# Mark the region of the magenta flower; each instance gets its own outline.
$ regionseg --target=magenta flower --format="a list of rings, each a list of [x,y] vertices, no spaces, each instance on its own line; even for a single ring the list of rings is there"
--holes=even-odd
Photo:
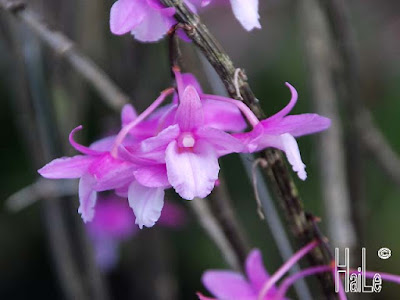
[[[245,267],[246,277],[239,273],[231,271],[215,270],[207,271],[203,274],[202,281],[206,288],[219,300],[237,299],[238,300],[268,300],[273,299],[280,300],[285,299],[284,296],[276,298],[279,292],[275,285],[285,274],[300,259],[317,246],[319,243],[314,241],[302,248],[296,253],[276,272],[271,277],[264,267],[260,251],[257,249],[251,251],[246,260]],[[203,300],[211,299],[199,294],[199,298]]]
[[[78,210],[85,222],[91,221],[94,216],[94,207],[96,203],[97,196],[97,192],[118,188],[134,179],[133,172],[135,167],[132,163],[115,158],[106,151],[98,151],[95,145],[90,148],[80,145],[73,140],[74,133],[83,127],[79,126],[72,131],[69,138],[72,146],[83,154],[72,157],[65,157],[56,159],[38,170],[39,174],[46,178],[53,179],[67,178],[66,179],[80,178],[79,187],[79,194],[80,206]],[[99,148],[104,147],[108,143],[109,139],[105,139],[107,140],[98,142]]]
[[[163,7],[158,0],[119,0],[111,7],[110,18],[110,24],[111,32],[115,34],[120,35],[130,32],[138,40],[144,42],[153,42],[161,39],[176,22],[173,16],[175,13],[175,9]]]
[[[149,121],[142,122],[149,114],[149,109],[137,117],[133,107],[127,106],[122,110],[122,120],[123,128],[119,135],[106,138],[96,142],[88,148],[75,142],[73,138],[74,133],[83,127],[78,127],[72,131],[69,138],[72,146],[83,154],[72,157],[65,157],[53,160],[38,171],[43,177],[53,179],[68,178],[80,178],[79,189],[79,197],[80,205],[78,211],[85,223],[92,220],[94,216],[94,209],[97,197],[97,192],[115,190],[120,195],[125,189],[128,194],[131,205],[135,212],[136,222],[140,228],[153,226],[160,216],[163,205],[164,193],[164,187],[170,186],[165,176],[165,180],[153,181],[150,186],[143,186],[135,179],[159,174],[159,168],[152,165],[148,165],[145,155],[138,154],[135,161],[124,160],[118,156],[118,147],[123,146],[128,147],[138,143],[141,139],[136,136],[137,130],[149,133],[156,130],[157,122]],[[155,102],[158,103],[163,101],[167,95],[171,93],[172,89],[163,92]],[[132,124],[138,124],[134,129]],[[146,182],[145,178],[141,182]],[[137,174],[143,174],[142,177]]]
[[[156,137],[141,142],[141,147],[144,152],[156,152],[165,157],[166,169],[169,183],[173,186],[177,193],[184,199],[191,200],[196,197],[204,198],[211,192],[218,177],[219,169],[218,158],[223,155],[234,152],[239,152],[243,150],[243,144],[229,134],[222,130],[211,126],[205,122],[205,111],[198,92],[193,84],[185,85],[179,71],[175,71],[180,102],[175,114],[174,124],[161,131]]]
[[[257,248],[256,250],[251,251],[246,260],[245,269],[246,273],[246,277],[237,272],[220,270],[214,270],[206,271],[201,278],[204,285],[217,299],[226,300],[230,299],[251,300],[257,300],[258,294],[265,282],[267,282],[270,277],[263,264],[261,253]],[[276,293],[276,288],[272,287],[268,293],[268,299],[272,299]],[[200,300],[214,299],[212,298],[208,298],[198,293]]]
[[[250,31],[256,28],[260,30],[261,26],[259,20],[260,16],[258,11],[259,9],[259,5],[258,0],[229,0],[233,13],[236,18],[247,31]],[[218,4],[227,4],[228,0],[195,0],[196,6],[200,7],[204,7],[211,3]]]
[[[96,259],[100,267],[104,270],[109,270],[115,265],[118,260],[118,251],[120,243],[134,236],[138,230],[133,217],[132,212],[127,203],[126,198],[119,197],[112,194],[105,196],[100,196],[96,208],[96,214],[92,221],[86,225],[90,237],[93,242],[95,249]],[[178,228],[184,225],[186,221],[186,215],[182,208],[172,203],[167,202],[160,217],[159,224],[166,227],[173,228]]]
[[[130,32],[138,41],[145,42],[155,42],[163,38],[163,37],[177,22],[174,17],[175,9],[171,7],[166,7],[158,0],[118,0],[113,5],[110,12],[110,28],[112,33],[118,35],[122,35]],[[191,10],[196,11],[196,6],[190,2],[197,0],[183,0]],[[180,33],[180,36],[186,36]]]
[[[298,96],[296,90],[288,83],[286,83],[292,93],[292,97],[288,105],[278,113],[262,121],[258,121],[252,112],[247,110],[242,110],[245,114],[253,128],[250,132],[233,134],[234,137],[241,140],[246,146],[244,152],[256,152],[269,147],[277,148],[285,152],[289,162],[297,173],[300,179],[305,180],[307,176],[304,163],[302,162],[299,149],[295,137],[299,137],[303,135],[315,133],[327,129],[330,125],[330,119],[314,114],[306,114],[287,116],[296,103]],[[212,99],[234,103],[240,106],[244,104],[233,99],[212,95],[203,95],[204,99]]]

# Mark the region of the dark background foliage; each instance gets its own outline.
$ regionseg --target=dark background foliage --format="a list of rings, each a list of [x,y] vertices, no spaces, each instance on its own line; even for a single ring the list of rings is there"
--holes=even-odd
[[[26,136],[35,141],[33,125],[28,117],[33,108],[17,104],[18,93],[26,88],[26,81],[21,77],[15,38],[34,39],[31,32],[0,12],[0,106],[1,123],[0,256],[0,299],[63,299],[45,234],[41,204],[37,203],[17,213],[10,213],[3,204],[10,195],[38,179],[32,153],[44,151],[38,146],[34,149],[26,143]],[[251,84],[266,113],[274,113],[289,101],[289,94],[283,83],[287,80],[298,89],[300,97],[293,113],[314,112],[310,98],[308,69],[305,60],[303,40],[295,1],[260,1],[262,30],[246,33],[233,17],[230,8],[221,7],[204,13],[204,21],[238,65],[245,68]],[[102,67],[131,98],[138,111],[142,110],[165,88],[171,83],[166,40],[155,44],[139,44],[129,36],[118,37],[110,34],[108,27],[108,16],[112,1],[42,1],[33,1],[33,7],[56,27],[65,33]],[[203,291],[200,278],[203,271],[212,268],[227,268],[219,252],[192,217],[189,224],[178,231],[159,228],[145,229],[122,246],[120,263],[111,273],[105,274],[113,299],[168,299],[161,296],[152,296],[154,286],[178,290],[179,299],[195,299],[194,291]],[[375,1],[351,1],[351,20],[355,28],[357,47],[361,68],[361,99],[372,112],[374,121],[396,152],[400,153],[399,124],[400,105],[400,2],[395,0]],[[46,90],[41,93],[50,99],[57,118],[53,125],[64,145],[66,155],[74,153],[67,143],[67,134],[75,125],[84,124],[87,144],[119,124],[119,117],[106,106],[96,92],[50,50],[34,41],[32,50],[39,49],[44,75]],[[367,248],[367,269],[400,274],[399,208],[399,187],[394,185],[371,158],[363,153],[366,162],[364,191],[365,201],[360,210],[365,212],[363,245]],[[252,189],[237,155],[232,155],[222,159],[221,166],[239,219],[253,246],[262,250],[267,268],[272,274],[282,263],[268,227],[258,218]],[[315,136],[300,138],[299,145],[310,177],[304,182],[297,181],[300,193],[307,210],[322,217],[321,226],[324,230],[324,209],[321,196],[316,145],[319,141]],[[190,46],[185,46],[184,69],[197,74],[207,91],[211,91],[210,84]],[[396,299],[400,287],[384,282],[382,292],[373,299]],[[384,262],[375,255],[380,247],[390,247],[393,256]],[[169,273],[169,283],[159,281],[159,273]],[[189,205],[170,192],[169,197],[186,207]],[[74,197],[62,201],[70,201],[77,210],[78,200]],[[345,132],[353,125],[351,120],[346,120]],[[310,280],[311,286],[316,286],[316,282]]]

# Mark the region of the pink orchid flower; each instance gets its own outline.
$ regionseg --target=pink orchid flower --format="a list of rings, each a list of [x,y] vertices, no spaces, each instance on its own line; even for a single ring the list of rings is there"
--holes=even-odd
[[[112,136],[93,143],[90,147],[83,146],[75,142],[73,138],[74,133],[83,127],[79,126],[72,131],[69,138],[70,142],[73,147],[84,155],[79,155],[72,157],[65,157],[56,159],[46,165],[37,172],[45,178],[54,179],[66,178],[67,179],[80,178],[79,187],[79,197],[80,205],[78,211],[81,215],[84,222],[88,222],[92,220],[95,212],[94,208],[96,204],[97,192],[105,191],[114,189],[119,191],[128,186],[130,194],[130,202],[133,202],[132,197],[135,198],[136,216],[136,222],[141,227],[146,226],[148,227],[153,226],[160,216],[163,204],[164,193],[164,189],[154,184],[150,187],[144,186],[137,182],[135,172],[139,172],[146,173],[146,166],[141,162],[147,157],[140,157],[134,162],[121,159],[116,151],[122,142],[118,141],[121,136]],[[130,131],[127,124],[131,124],[135,122],[140,123],[149,113],[149,109],[137,117],[132,107],[128,106],[122,110],[122,119],[124,139],[124,145],[128,146],[137,143],[140,139],[135,138],[135,130]],[[155,130],[153,122],[145,123],[141,123],[142,130],[150,132]],[[151,207],[154,209],[143,211],[138,203],[142,203],[144,207],[149,202],[158,204]],[[172,92],[171,88],[170,90],[163,92],[156,102],[162,102],[168,94]],[[165,185],[165,181],[161,184]]]
[[[288,105],[279,112],[272,116],[259,122],[252,112],[248,110],[242,110],[245,114],[249,122],[253,128],[250,132],[233,134],[234,137],[241,140],[246,146],[244,152],[256,152],[269,147],[277,148],[285,152],[289,162],[297,173],[300,179],[305,180],[307,176],[305,169],[305,164],[302,162],[299,149],[295,137],[297,137],[322,131],[330,127],[330,119],[314,114],[304,114],[287,116],[296,103],[298,98],[298,94],[294,87],[286,83],[292,93],[292,97]],[[212,95],[201,95],[205,99],[212,99],[234,103],[239,106],[243,106],[244,104],[236,100],[220,96]]]
[[[155,42],[162,38],[176,22],[173,16],[175,13],[175,8],[166,8],[157,0],[119,0],[111,7],[110,18],[110,24],[111,32],[117,35],[122,35],[129,32],[138,40],[144,42]]]
[[[125,198],[124,198],[112,194],[108,195],[100,195],[96,207],[96,214],[91,223],[85,224],[89,235],[94,244],[96,261],[103,270],[107,271],[114,267],[118,260],[118,251],[120,243],[132,237],[137,234],[138,230],[135,224],[131,209],[129,207]],[[184,210],[179,206],[170,202],[166,202],[161,215],[160,219],[158,223],[162,226],[170,228],[178,228],[184,225],[186,221],[186,216]]]
[[[247,31],[250,31],[256,28],[260,30],[261,26],[259,20],[260,16],[259,15],[259,0],[229,0],[233,13],[236,18]],[[226,5],[228,4],[228,0],[195,0],[195,5],[198,7],[203,7],[207,6],[211,3],[217,5],[217,4]]]
[[[240,141],[224,131],[220,129],[213,127],[205,122],[205,111],[198,92],[193,84],[185,84],[179,71],[175,70],[179,99],[179,104],[175,112],[174,124],[161,131],[157,136],[141,142],[141,147],[144,152],[158,152],[161,156],[165,158],[166,168],[169,183],[173,186],[176,192],[184,199],[191,200],[196,197],[204,198],[211,192],[218,177],[219,169],[218,158],[223,155],[234,152],[239,152],[243,150],[243,145]]]
[[[118,35],[122,35],[130,32],[138,41],[145,42],[155,42],[163,38],[164,36],[177,22],[174,17],[175,9],[171,7],[166,7],[158,0],[118,0],[113,5],[110,12],[110,28],[112,33]],[[192,11],[196,12],[196,7],[192,2],[193,0],[184,0],[184,1]],[[186,36],[179,32],[182,37]]]
[[[335,267],[334,262],[329,265],[313,266],[283,278],[288,271],[302,258],[319,245],[319,241],[312,241],[299,250],[274,273],[270,276],[264,267],[261,256],[261,252],[257,249],[251,251],[246,260],[245,267],[246,277],[237,272],[220,270],[214,270],[206,271],[202,277],[202,282],[207,289],[215,298],[206,297],[200,293],[197,294],[200,300],[286,300],[286,295],[290,287],[297,281],[305,277],[327,272],[331,272],[335,276]],[[389,281],[400,284],[400,276],[386,273],[379,272],[383,280]],[[346,300],[347,298],[341,281],[339,281],[339,290],[338,295],[341,300]],[[366,278],[373,278],[377,272],[365,271]],[[358,274],[357,270],[350,269],[351,274]],[[279,281],[281,281],[278,287],[276,286]]]

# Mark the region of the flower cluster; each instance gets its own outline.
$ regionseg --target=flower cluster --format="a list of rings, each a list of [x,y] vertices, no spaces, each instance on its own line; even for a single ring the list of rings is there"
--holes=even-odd
[[[170,7],[166,7],[158,0],[119,0],[111,7],[110,18],[110,26],[111,32],[117,35],[122,35],[129,32],[138,40],[142,42],[154,42],[159,40],[167,33],[169,29],[177,23],[174,17],[175,12],[175,8]],[[255,28],[262,28],[259,22],[258,5],[258,0],[230,0],[235,17],[238,19],[245,29],[249,31]],[[212,2],[222,2],[219,0],[182,0],[192,11],[196,12],[198,8],[207,6]]]
[[[86,224],[88,234],[93,243],[95,252],[96,263],[105,271],[112,269],[118,261],[118,250],[120,243],[132,237],[138,233],[138,228],[134,223],[131,210],[125,198],[112,194],[107,195],[100,195],[96,207],[96,213],[92,221]],[[159,220],[159,224],[165,227],[172,228],[177,228],[183,226],[186,220],[186,216],[184,210],[179,206],[170,202],[166,202]]]
[[[82,154],[80,156],[57,158],[38,171],[42,176],[48,178],[80,178],[79,189],[80,206],[78,210],[85,222],[91,221],[94,216],[97,192],[112,190],[119,196],[127,197],[136,217],[136,223],[140,228],[153,226],[160,217],[164,202],[164,190],[172,187],[184,199],[191,200],[197,197],[203,198],[209,195],[218,179],[219,167],[218,159],[222,156],[232,153],[259,151],[267,147],[274,147],[285,151],[289,162],[302,180],[306,178],[305,166],[302,161],[295,137],[320,131],[329,127],[330,123],[329,119],[313,114],[286,116],[297,101],[297,93],[291,85],[287,84],[292,93],[292,99],[284,109],[268,119],[259,121],[246,105],[240,101],[220,96],[205,94],[192,74],[180,74],[179,69],[174,69],[177,86],[176,91],[172,88],[163,91],[159,97],[141,114],[137,115],[132,106],[126,105],[122,111],[122,127],[118,134],[99,140],[88,147],[78,144],[74,139],[74,135],[82,126],[75,128],[69,136],[70,144]],[[166,97],[174,93],[172,103],[159,107]],[[248,122],[252,126],[251,131],[244,132]]]

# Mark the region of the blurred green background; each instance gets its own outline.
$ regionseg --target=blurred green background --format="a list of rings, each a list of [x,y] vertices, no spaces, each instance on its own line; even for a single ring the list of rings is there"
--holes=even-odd
[[[29,149],[22,133],[34,140],[33,129],[23,125],[33,107],[25,107],[25,111],[16,105],[19,90],[27,87],[19,76],[15,37],[33,37],[29,30],[21,28],[1,11],[0,16],[0,101],[1,128],[0,251],[0,299],[63,299],[46,238],[42,219],[43,213],[39,202],[17,213],[11,213],[3,205],[9,196],[38,179],[32,154],[43,149]],[[262,30],[246,33],[234,18],[229,7],[221,7],[204,12],[203,19],[238,66],[245,68],[251,85],[266,112],[273,113],[283,107],[289,99],[289,94],[283,82],[288,81],[296,87],[300,97],[293,113],[313,112],[308,72],[296,1],[269,0],[260,2]],[[171,84],[166,40],[155,44],[140,44],[128,36],[112,36],[108,27],[108,16],[112,1],[42,1],[33,1],[33,7],[54,26],[66,34],[100,65],[131,98],[138,111],[142,111],[162,90]],[[218,250],[196,222],[194,217],[184,228],[173,230],[158,228],[145,229],[122,246],[120,263],[112,272],[105,274],[113,299],[148,299],[147,283],[154,281],[157,274],[151,272],[155,257],[163,257],[168,260],[165,266],[175,281],[179,299],[195,299],[195,291],[204,291],[200,279],[202,272],[211,268],[228,268]],[[400,154],[400,83],[400,2],[396,0],[370,1],[351,1],[351,20],[354,26],[361,68],[362,100],[372,112],[374,120],[396,152]],[[109,109],[93,89],[87,84],[64,62],[46,47],[39,47],[48,94],[57,116],[56,129],[59,137],[65,144],[66,156],[74,153],[67,143],[68,131],[80,124],[85,125],[86,145],[119,124],[119,116]],[[365,207],[366,219],[364,233],[368,269],[400,274],[399,203],[400,192],[370,157],[365,155]],[[258,219],[252,188],[237,155],[231,155],[222,159],[221,165],[239,220],[252,245],[262,250],[266,267],[271,273],[283,264],[266,223]],[[299,145],[309,176],[306,182],[296,181],[307,211],[322,217],[321,227],[324,231],[324,213],[320,186],[316,145],[319,141],[314,135],[299,139]],[[212,92],[194,51],[185,45],[184,69],[198,75],[206,91]],[[400,287],[384,282],[382,292],[367,299],[398,299]],[[375,253],[381,246],[392,249],[392,257],[384,262]],[[311,280],[311,288],[318,294],[317,283]],[[72,201],[76,210],[79,203],[75,197],[65,201]],[[185,207],[189,206],[180,199],[174,199]]]

